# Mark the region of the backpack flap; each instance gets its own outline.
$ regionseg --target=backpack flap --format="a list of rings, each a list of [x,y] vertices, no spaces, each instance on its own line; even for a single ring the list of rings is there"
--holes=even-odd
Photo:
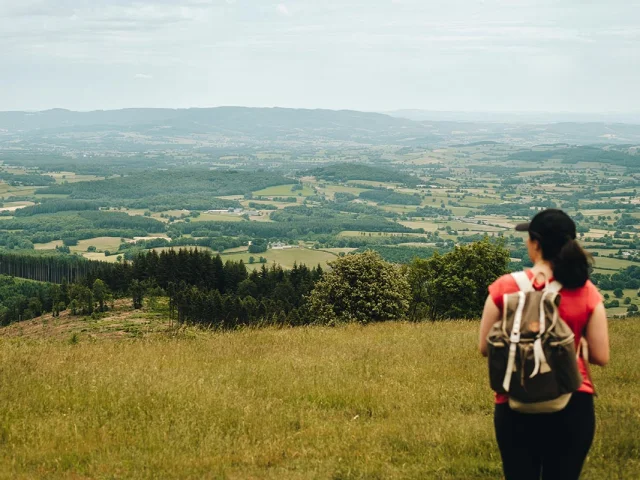
[[[577,366],[573,331],[559,316],[558,309],[560,298],[558,292],[562,287],[558,282],[552,282],[542,291],[535,291],[527,275],[523,271],[513,275],[521,290],[517,293],[504,295],[503,320],[493,326],[487,338],[489,354],[489,372],[492,389],[499,393],[508,393],[513,400],[514,409],[533,412],[555,411],[563,406],[569,398],[565,396],[576,390],[580,385],[582,380]],[[520,409],[516,404],[526,404],[530,406]],[[539,408],[531,405],[547,402]]]

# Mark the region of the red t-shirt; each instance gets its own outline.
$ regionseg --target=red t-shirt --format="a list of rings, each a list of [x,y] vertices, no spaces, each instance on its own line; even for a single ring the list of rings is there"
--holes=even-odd
[[[600,293],[591,281],[587,281],[584,286],[576,289],[560,289],[561,300],[559,307],[559,315],[570,327],[575,334],[576,348],[579,344],[583,333],[593,311],[602,300]],[[514,278],[510,275],[504,275],[489,286],[489,293],[496,306],[502,311],[504,295],[517,292],[519,288]],[[588,376],[583,359],[579,358],[578,363],[584,381],[578,391],[593,394],[595,389]],[[496,403],[499,404],[508,402],[508,394],[496,394]],[[544,289],[544,283],[535,281],[533,285],[536,290]],[[525,271],[531,280],[534,273],[530,270]]]

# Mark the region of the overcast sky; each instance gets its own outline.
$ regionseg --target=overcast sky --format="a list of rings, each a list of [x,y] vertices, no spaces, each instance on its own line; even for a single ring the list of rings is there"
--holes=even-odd
[[[0,0],[0,110],[32,110],[58,107],[81,110],[133,107],[178,107],[233,105],[325,108],[376,111],[411,109],[467,111],[633,112],[640,112],[640,0],[281,0],[109,0]]]

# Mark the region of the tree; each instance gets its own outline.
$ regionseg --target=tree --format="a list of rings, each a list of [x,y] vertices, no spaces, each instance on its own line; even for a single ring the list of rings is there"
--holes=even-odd
[[[636,313],[639,311],[639,307],[637,305],[633,304],[631,306],[630,304],[628,308],[627,309],[627,313]]]
[[[144,293],[144,287],[141,282],[140,283],[137,279],[133,279],[131,283],[130,288],[130,293],[132,297],[133,309],[141,309],[143,305]]]
[[[631,299],[630,297],[626,297],[623,302],[625,306],[626,305],[630,305],[631,303]]]
[[[105,301],[109,292],[108,293],[108,288],[104,282],[100,279],[96,279],[93,284],[92,291],[93,297],[95,301],[99,303],[99,311],[104,313],[105,309]]]
[[[262,253],[267,251],[267,242],[265,239],[259,238],[255,238],[251,243],[248,248],[249,253],[255,254],[258,253]]]
[[[88,315],[93,314],[94,302],[92,291],[87,286],[79,284],[74,284],[70,286],[69,298],[76,304],[70,306],[73,314],[79,310],[81,314]]]
[[[148,299],[147,302],[147,306],[150,310],[154,310],[158,308],[158,298],[165,295],[164,290],[156,285],[152,285],[147,290],[147,295]]]
[[[413,320],[429,319],[433,320],[477,318],[481,315],[487,292],[488,286],[499,277],[508,272],[510,256],[501,241],[494,243],[486,239],[469,245],[456,247],[454,251],[443,255],[436,253],[430,259],[416,259],[407,267],[412,296],[409,317]]]
[[[613,290],[613,292],[614,296],[618,299],[622,298],[624,296],[624,292],[623,291],[621,288],[617,288]]]
[[[364,323],[398,319],[404,317],[409,305],[409,286],[404,274],[396,266],[384,261],[376,252],[368,251],[361,254],[349,255],[330,262],[331,269],[318,281],[310,295],[308,303],[311,316],[321,323],[330,324],[353,321]]]

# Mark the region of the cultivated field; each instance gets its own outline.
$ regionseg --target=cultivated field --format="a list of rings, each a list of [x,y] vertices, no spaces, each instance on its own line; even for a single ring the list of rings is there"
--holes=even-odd
[[[80,336],[77,344],[61,338],[0,338],[0,479],[78,478],[188,479],[215,478],[244,479],[499,479],[500,463],[492,432],[492,398],[487,383],[485,362],[475,351],[477,322],[449,322],[429,324],[388,323],[364,327],[269,329],[216,333],[189,330],[133,339],[120,339]],[[640,356],[636,353],[640,337],[640,321],[622,320],[612,322],[612,364],[604,370],[594,369],[600,395],[597,400],[598,432],[582,478],[588,479],[640,479],[640,414]]]

